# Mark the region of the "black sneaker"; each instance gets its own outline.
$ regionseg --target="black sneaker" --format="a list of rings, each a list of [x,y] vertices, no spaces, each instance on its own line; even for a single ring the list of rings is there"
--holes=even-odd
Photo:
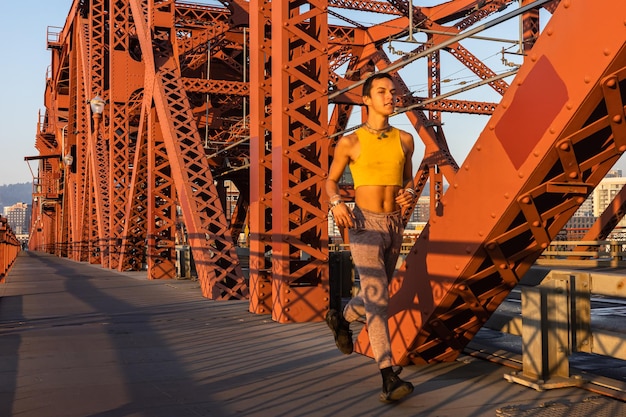
[[[383,390],[380,396],[380,401],[387,403],[397,401],[412,393],[414,388],[412,384],[408,382],[401,380],[398,376],[402,368],[401,368],[396,372],[386,378],[383,383]]]
[[[333,333],[336,345],[341,352],[345,354],[351,354],[353,351],[353,347],[352,332],[349,328],[349,324],[336,309],[329,309],[325,318],[327,324]]]

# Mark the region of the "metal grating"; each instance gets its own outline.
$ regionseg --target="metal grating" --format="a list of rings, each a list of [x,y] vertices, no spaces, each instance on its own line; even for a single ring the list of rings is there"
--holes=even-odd
[[[543,404],[540,406],[509,406],[496,410],[496,417],[595,417],[626,417],[626,403],[615,400],[602,397],[591,397],[577,403],[563,402],[551,402]]]

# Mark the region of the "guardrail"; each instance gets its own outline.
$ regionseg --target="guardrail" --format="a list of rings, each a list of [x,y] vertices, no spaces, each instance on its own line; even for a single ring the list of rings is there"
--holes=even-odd
[[[496,312],[484,326],[487,328],[522,337],[522,371],[505,374],[505,379],[539,390],[558,388],[572,386],[586,386],[610,396],[626,401],[626,384],[622,381],[594,376],[590,374],[571,374],[569,357],[578,352],[593,354],[622,360],[626,360],[626,341],[623,333],[592,327],[591,318],[591,296],[608,297],[615,299],[626,299],[626,278],[623,274],[575,270],[551,270],[534,266],[518,287],[521,291],[521,315]]]
[[[329,251],[332,252],[349,251],[349,244],[338,243],[334,243],[329,245]],[[415,243],[414,241],[410,242],[402,243],[400,251],[401,255],[405,255],[408,254],[413,247]]]
[[[0,216],[0,283],[4,283],[6,275],[13,264],[21,248],[21,244],[11,229],[6,218]]]
[[[553,241],[544,251],[535,263],[538,265],[557,266],[562,265],[568,267],[585,267],[608,266],[613,267],[626,266],[626,242],[611,240],[604,240],[600,241]]]

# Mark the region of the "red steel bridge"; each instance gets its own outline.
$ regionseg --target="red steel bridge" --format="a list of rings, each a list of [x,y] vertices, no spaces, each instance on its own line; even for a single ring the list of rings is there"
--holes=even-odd
[[[454,360],[626,150],[626,2],[615,0],[452,0],[448,2],[348,0],[221,0],[210,5],[164,0],[74,0],[63,28],[50,31],[47,44],[52,56],[36,138],[37,155],[25,158],[36,166],[30,248],[116,270],[146,270],[150,280],[175,277],[177,243],[189,244],[203,295],[212,300],[249,299],[252,314],[269,314],[278,323],[322,321],[329,304],[328,204],[322,188],[337,137],[353,128],[360,109],[360,85],[370,72],[392,73],[398,87],[397,115],[408,118],[412,132],[425,151],[416,165],[417,192],[431,195],[430,220],[391,283],[390,326],[394,359],[400,364]],[[498,43],[480,32],[512,20],[519,22],[508,36],[516,41],[517,65],[494,69],[472,52],[471,39]],[[444,123],[451,112],[489,119],[465,159],[457,163],[449,149]],[[623,215],[626,196],[621,193],[583,240],[604,239]],[[445,90],[449,62],[471,71],[476,80],[455,90]],[[242,231],[249,231],[249,278],[244,277],[235,242]],[[232,216],[224,210],[228,184],[234,184],[240,195]],[[357,351],[369,355],[366,330],[359,335]],[[477,100],[481,89],[488,89],[495,100]],[[410,87],[417,82],[426,86],[419,94]],[[350,198],[350,183],[342,191]]]

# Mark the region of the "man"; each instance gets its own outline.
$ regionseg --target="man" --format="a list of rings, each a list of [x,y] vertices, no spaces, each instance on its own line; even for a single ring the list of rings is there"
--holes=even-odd
[[[353,260],[359,274],[361,288],[359,294],[347,304],[342,313],[331,308],[326,316],[326,321],[333,333],[337,347],[346,355],[353,352],[352,332],[349,328],[350,323],[365,317],[372,351],[382,376],[383,384],[380,399],[385,402],[396,401],[413,392],[413,385],[400,379],[392,367],[392,358],[388,325],[388,284],[395,270],[403,235],[402,210],[412,204],[415,198],[411,160],[414,149],[413,135],[390,126],[388,120],[395,108],[395,87],[391,76],[385,73],[378,73],[368,77],[363,86],[363,101],[367,109],[367,120],[363,126],[338,141],[326,184],[332,215],[338,227],[349,229],[349,244]],[[346,167],[350,167],[354,181],[355,195],[355,207],[352,211],[343,201],[339,193],[338,182]]]

